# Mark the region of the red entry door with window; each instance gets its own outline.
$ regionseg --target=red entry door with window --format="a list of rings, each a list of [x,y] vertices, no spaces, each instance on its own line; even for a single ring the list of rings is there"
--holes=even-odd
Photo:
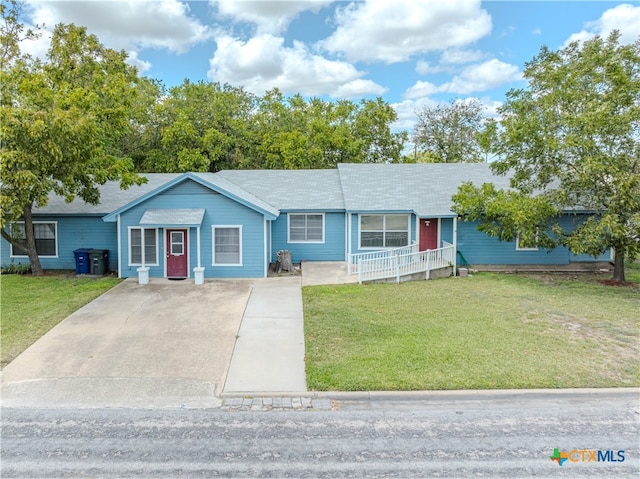
[[[438,218],[420,218],[420,230],[419,251],[438,249]]]
[[[166,243],[167,247],[166,258],[167,277],[183,278],[188,276],[187,253],[187,230],[176,230],[172,229],[166,231]]]

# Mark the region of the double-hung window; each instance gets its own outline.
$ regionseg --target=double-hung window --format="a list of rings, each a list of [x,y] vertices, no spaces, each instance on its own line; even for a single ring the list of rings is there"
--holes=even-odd
[[[288,218],[288,243],[301,243],[305,242],[314,243],[324,243],[324,214],[307,214],[289,213]]]
[[[213,225],[213,266],[242,266],[242,227],[237,225],[228,226],[224,225]]]
[[[157,244],[157,229],[151,228],[131,227],[129,230],[129,265],[134,266],[143,264],[148,265],[158,265]]]
[[[409,243],[409,215],[360,215],[360,248],[390,248],[407,246]]]
[[[57,232],[57,222],[45,222],[33,221],[33,229],[37,254],[41,257],[58,257]],[[26,232],[24,222],[11,223],[11,236],[17,240],[26,247]],[[27,256],[23,251],[11,245],[11,256]]]

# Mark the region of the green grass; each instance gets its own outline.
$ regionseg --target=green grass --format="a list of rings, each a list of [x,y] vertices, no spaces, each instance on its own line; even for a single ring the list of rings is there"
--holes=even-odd
[[[114,277],[94,278],[79,278],[60,275],[48,275],[40,277],[2,274],[0,278],[1,297],[0,306],[0,339],[1,343],[0,364],[3,367],[68,315],[122,281]]]
[[[628,269],[627,280],[637,284],[630,287],[604,286],[592,276],[543,275],[533,276],[481,273],[469,277],[397,284],[348,285],[307,287],[303,288],[307,371],[307,380],[310,390],[407,390],[602,387],[635,386],[640,385],[640,332],[640,266]]]

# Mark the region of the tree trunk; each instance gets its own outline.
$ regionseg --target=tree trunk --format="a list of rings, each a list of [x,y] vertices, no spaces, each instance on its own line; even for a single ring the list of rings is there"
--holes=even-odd
[[[293,271],[293,268],[291,252],[287,250],[281,250],[277,252],[277,257],[278,267],[277,272],[280,272],[282,270],[289,271],[289,272]]]
[[[625,274],[624,255],[624,251],[623,247],[618,249],[615,249],[614,264],[613,280],[621,283],[625,282]]]
[[[29,258],[31,271],[34,276],[40,276],[44,274],[42,267],[40,263],[36,248],[32,215],[32,205],[31,204],[23,206],[23,214],[25,230],[26,248],[24,247],[23,243],[18,241],[9,234],[3,229],[1,232],[2,237],[12,244],[14,248],[26,254]]]

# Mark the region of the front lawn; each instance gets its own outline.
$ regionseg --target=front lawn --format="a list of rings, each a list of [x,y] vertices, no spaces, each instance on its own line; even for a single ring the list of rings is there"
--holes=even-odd
[[[411,390],[533,388],[612,387],[640,385],[640,270],[636,268],[628,271],[628,281],[636,282],[634,287],[605,286],[596,280],[607,277],[587,275],[541,275],[535,276],[482,273],[468,277],[394,284],[349,285],[304,287],[303,292],[308,387],[313,390]]]
[[[1,274],[0,279],[1,296],[0,307],[0,336],[1,344],[0,365],[3,367],[63,319],[79,308],[122,281],[114,277],[92,278],[76,278],[75,276],[49,275],[38,277],[10,274]]]

